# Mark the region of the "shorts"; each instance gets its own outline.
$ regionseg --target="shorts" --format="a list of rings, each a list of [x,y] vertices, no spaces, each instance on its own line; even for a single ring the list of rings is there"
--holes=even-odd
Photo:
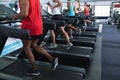
[[[28,40],[36,40],[40,39],[40,41],[43,37],[43,35],[30,35],[28,38]]]
[[[89,16],[85,16],[85,19],[88,20],[89,20]]]
[[[52,20],[62,20],[62,15],[53,15]]]
[[[58,27],[64,27],[65,23],[63,19],[62,15],[53,15],[52,19],[53,21],[54,22],[55,22]],[[57,20],[57,21],[56,22],[56,20]]]
[[[67,16],[67,23],[70,24],[74,24],[75,16]]]

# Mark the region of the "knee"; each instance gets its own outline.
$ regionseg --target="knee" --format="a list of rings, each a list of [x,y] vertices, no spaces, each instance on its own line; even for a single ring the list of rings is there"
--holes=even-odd
[[[64,30],[65,32],[64,27],[59,27],[59,29],[63,34]]]
[[[28,46],[23,46],[23,48],[25,51],[30,49],[30,47]]]
[[[35,49],[37,46],[37,44],[32,44],[31,47],[33,49]]]

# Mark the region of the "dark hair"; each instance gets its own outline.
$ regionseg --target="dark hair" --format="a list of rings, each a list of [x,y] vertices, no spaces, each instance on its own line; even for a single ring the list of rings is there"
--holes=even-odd
[[[87,2],[83,3],[86,4],[87,4]]]
[[[79,2],[79,0],[76,1]]]
[[[90,4],[87,4],[88,7],[90,7]]]

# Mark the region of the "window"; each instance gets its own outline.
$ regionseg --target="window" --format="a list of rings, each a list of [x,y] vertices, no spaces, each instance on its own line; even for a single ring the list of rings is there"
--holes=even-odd
[[[95,16],[104,16],[102,17],[106,16],[105,17],[110,15],[110,6],[95,6]]]

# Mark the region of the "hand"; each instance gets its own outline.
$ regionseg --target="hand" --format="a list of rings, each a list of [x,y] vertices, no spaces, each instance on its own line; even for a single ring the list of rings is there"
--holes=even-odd
[[[50,3],[48,1],[47,5],[50,6]]]
[[[55,8],[52,6],[49,7],[53,10]]]

